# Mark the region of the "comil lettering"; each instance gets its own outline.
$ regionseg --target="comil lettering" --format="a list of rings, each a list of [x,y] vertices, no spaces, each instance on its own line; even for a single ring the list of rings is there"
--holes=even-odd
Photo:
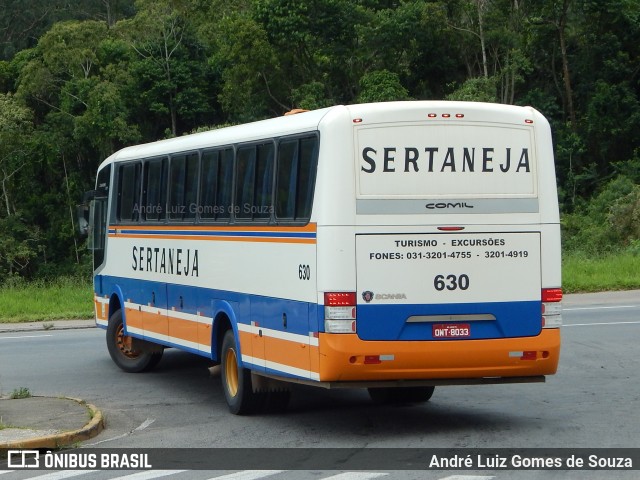
[[[362,149],[362,161],[361,170],[366,173],[372,173],[379,171],[386,173],[400,172],[411,173],[455,172],[504,173],[512,172],[519,173],[530,173],[530,167],[529,148],[511,148],[497,149],[490,147],[428,147],[421,149],[414,147],[385,147],[381,149],[366,147]]]

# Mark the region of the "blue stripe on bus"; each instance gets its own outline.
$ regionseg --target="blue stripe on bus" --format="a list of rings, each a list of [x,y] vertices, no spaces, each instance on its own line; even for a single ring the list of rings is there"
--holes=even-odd
[[[512,302],[498,302],[455,304],[405,304],[357,305],[357,335],[364,340],[415,340],[435,340],[432,334],[432,325],[437,324],[470,324],[471,336],[467,339],[490,339],[535,336],[541,333],[541,301],[514,301]],[[461,320],[407,323],[408,317],[417,316],[442,315],[475,315],[494,315],[496,320]]]
[[[319,331],[314,319],[309,313],[317,305],[295,300],[262,296],[214,289],[120,277],[102,276],[102,292],[95,292],[99,295],[110,295],[116,291],[116,285],[121,288],[125,301],[141,305],[149,305],[155,295],[155,308],[171,310],[175,306],[175,311],[195,315],[212,318],[217,312],[213,312],[213,303],[217,300],[225,300],[237,306],[234,313],[239,323],[249,324],[253,321],[263,327],[289,333],[308,336],[310,331]],[[283,325],[283,314],[286,314],[286,329]],[[95,285],[100,285],[98,276]],[[180,308],[181,296],[183,308]]]

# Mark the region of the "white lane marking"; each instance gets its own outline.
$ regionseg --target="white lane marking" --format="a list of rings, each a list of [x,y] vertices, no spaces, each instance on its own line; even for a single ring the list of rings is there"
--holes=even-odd
[[[283,470],[247,470],[221,476],[213,477],[208,480],[255,480],[263,478],[283,472]]]
[[[617,309],[640,308],[640,305],[622,305],[618,306],[609,306],[587,307],[579,307],[569,308],[563,307],[563,312],[570,311],[594,310]]]
[[[494,478],[494,476],[486,476],[466,475],[455,475],[451,476],[445,477],[441,479],[439,480],[489,480]]]
[[[145,471],[127,475],[115,478],[109,480],[149,480],[163,477],[188,471],[189,470],[152,470],[150,471]]]
[[[0,337],[0,340],[5,339],[15,339],[34,338],[51,337],[54,335],[48,334],[45,334],[41,335],[34,335],[14,336],[6,336]]]
[[[332,476],[323,478],[323,480],[365,480],[389,475],[388,473],[376,472],[347,472],[339,474]]]
[[[143,430],[155,422],[156,419],[147,418],[144,422],[134,429],[126,433],[110,438],[106,439],[96,442],[88,444],[83,444],[83,447],[90,447],[101,444],[124,438],[130,435],[135,432]]]
[[[50,473],[35,477],[32,477],[32,480],[60,480],[96,472],[96,470],[66,470],[64,471],[59,471]]]
[[[156,419],[152,418],[147,418],[144,422],[133,430],[134,431],[140,431],[145,429],[150,426],[150,425],[156,421]]]
[[[619,325],[636,324],[640,324],[640,321],[627,321],[625,322],[605,322],[595,323],[573,324],[563,324],[562,327],[584,326],[593,326],[614,325]]]

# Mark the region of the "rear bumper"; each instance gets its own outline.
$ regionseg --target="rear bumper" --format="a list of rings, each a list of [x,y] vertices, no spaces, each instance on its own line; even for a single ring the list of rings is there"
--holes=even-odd
[[[530,377],[554,374],[558,367],[560,347],[560,329],[543,329],[539,336],[486,340],[397,341],[362,341],[357,335],[320,333],[319,338],[319,374],[321,382],[410,380],[451,379],[477,379],[495,377]],[[369,363],[372,357],[380,356],[380,363]],[[523,352],[531,352],[523,359]]]

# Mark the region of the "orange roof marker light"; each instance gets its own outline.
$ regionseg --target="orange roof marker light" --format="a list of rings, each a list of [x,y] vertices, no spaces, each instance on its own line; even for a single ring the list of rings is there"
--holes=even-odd
[[[302,113],[310,111],[305,109],[295,108],[297,109],[293,109],[285,113],[284,112],[284,116],[294,115],[297,114]]]

